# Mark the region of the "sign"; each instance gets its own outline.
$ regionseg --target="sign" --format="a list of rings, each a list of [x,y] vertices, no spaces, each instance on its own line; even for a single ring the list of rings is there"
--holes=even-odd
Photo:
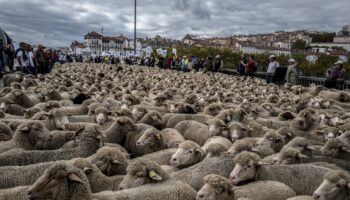
[[[175,55],[177,55],[177,49],[175,48],[173,48],[172,53]]]

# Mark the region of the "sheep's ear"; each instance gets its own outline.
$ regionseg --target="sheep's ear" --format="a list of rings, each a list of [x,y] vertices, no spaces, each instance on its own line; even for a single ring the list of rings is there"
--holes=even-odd
[[[259,166],[268,165],[270,165],[270,163],[262,161],[260,161],[256,164]]]
[[[85,174],[91,174],[93,170],[92,168],[84,167],[83,170]]]
[[[232,119],[232,118],[229,114],[226,119],[227,121],[231,121]]]
[[[301,153],[300,152],[297,156],[299,159],[304,158],[309,158],[309,157]]]
[[[349,152],[350,154],[350,147],[341,147],[341,150],[345,152]]]
[[[155,134],[156,139],[161,140],[161,135],[158,133]]]
[[[28,126],[23,126],[25,127],[22,127],[19,131],[22,133],[28,133],[30,130]]]
[[[76,182],[83,183],[83,181],[76,175],[72,173],[68,174],[68,180],[73,181],[71,182]]]
[[[308,145],[304,148],[307,150],[312,150],[312,151],[317,149],[309,145]]]
[[[149,174],[149,178],[151,178],[153,180],[158,181],[162,181],[163,180],[161,176],[154,171],[152,169],[150,172],[149,170],[148,176]]]
[[[154,120],[158,120],[158,118],[155,114],[154,116],[152,116],[153,121]]]
[[[122,164],[117,160],[113,160],[112,163],[115,164]]]
[[[202,155],[203,155],[203,152],[201,148],[196,148],[195,151],[195,153]]]

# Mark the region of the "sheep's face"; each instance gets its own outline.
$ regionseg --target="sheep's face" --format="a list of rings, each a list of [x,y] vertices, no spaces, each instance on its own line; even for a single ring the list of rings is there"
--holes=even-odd
[[[239,139],[249,137],[251,136],[251,130],[241,124],[235,123],[234,123],[229,126],[229,134],[232,142],[234,142]]]
[[[53,111],[48,114],[47,115],[47,119],[49,124],[59,130],[64,130],[67,123],[68,124],[69,122],[67,114],[59,110],[54,110],[56,111]]]
[[[277,154],[273,159],[272,164],[277,165],[289,165],[302,163],[302,159],[305,158],[307,158],[308,157],[304,155],[299,152],[298,150],[294,149],[288,149],[284,151]]]
[[[25,137],[27,141],[29,144],[37,149],[42,149],[45,143],[49,142],[52,140],[52,136],[49,131],[42,123],[34,122],[30,122],[28,123],[22,124],[17,128],[16,132],[18,132],[16,137]]]
[[[61,196],[61,199],[69,191],[69,187],[74,187],[75,184],[83,184],[82,179],[77,174],[66,169],[65,168],[57,169],[57,165],[50,167],[29,189],[28,192],[28,197],[30,200],[51,199],[55,199]]]
[[[154,171],[148,171],[145,166],[139,166],[137,170],[131,170],[127,169],[127,174],[119,185],[118,189],[120,190],[138,187],[146,184],[152,181],[161,181],[163,180],[161,176]]]
[[[161,139],[161,133],[158,131],[153,129],[149,129],[144,132],[144,133],[138,140],[136,143],[137,146],[140,147],[151,147],[156,145],[159,144],[159,143]]]
[[[0,128],[0,137],[3,141],[7,141],[11,139],[12,139],[12,133],[9,127],[8,128],[4,126],[6,125],[4,124],[5,125],[0,124],[1,125]],[[3,125],[4,127],[2,127]]]
[[[275,134],[272,132],[267,132],[257,143],[258,146],[262,146],[269,147],[275,150],[278,150],[274,148],[281,148],[283,147],[285,143],[284,139],[281,135],[277,134]]]
[[[346,199],[347,195],[347,190],[349,190],[350,188],[350,186],[345,179],[340,179],[336,181],[332,181],[332,182],[326,179],[324,179],[320,186],[317,188],[313,194],[313,198],[316,200],[337,200]]]
[[[200,147],[195,147],[188,149],[178,148],[178,149],[175,154],[173,154],[170,161],[171,165],[176,167],[185,166],[189,166],[194,164],[198,162],[203,158],[204,154]]]
[[[106,113],[102,112],[101,112],[97,114],[95,114],[94,117],[93,115],[94,121],[96,121],[98,125],[102,125],[106,123],[108,120],[108,115]]]
[[[251,160],[251,161],[246,164],[248,165],[243,165],[237,162],[232,172],[231,173],[229,178],[231,183],[235,185],[236,185],[241,182],[248,180],[254,179],[257,169],[255,165],[253,160]]]
[[[205,184],[197,193],[196,200],[229,200],[233,199],[232,196],[222,189],[220,188],[215,189],[211,186],[209,184]]]
[[[210,137],[217,136],[221,136],[225,128],[226,130],[227,126],[226,125],[222,120],[216,119],[215,118],[208,121],[208,133]]]

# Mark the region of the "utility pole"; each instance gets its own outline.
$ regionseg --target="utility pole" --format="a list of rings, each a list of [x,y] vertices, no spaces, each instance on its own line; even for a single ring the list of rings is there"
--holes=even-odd
[[[101,52],[100,56],[102,56],[103,48],[103,26],[101,29],[102,34],[101,39]]]
[[[134,56],[136,56],[136,45],[137,47],[136,42],[136,22],[137,8],[137,0],[134,0]]]

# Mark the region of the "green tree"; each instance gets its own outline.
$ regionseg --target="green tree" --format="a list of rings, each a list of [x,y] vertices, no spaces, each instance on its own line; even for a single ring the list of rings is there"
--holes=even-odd
[[[298,40],[295,41],[292,45],[292,49],[296,50],[300,50],[307,49],[307,46],[305,41],[303,40],[298,39]]]

